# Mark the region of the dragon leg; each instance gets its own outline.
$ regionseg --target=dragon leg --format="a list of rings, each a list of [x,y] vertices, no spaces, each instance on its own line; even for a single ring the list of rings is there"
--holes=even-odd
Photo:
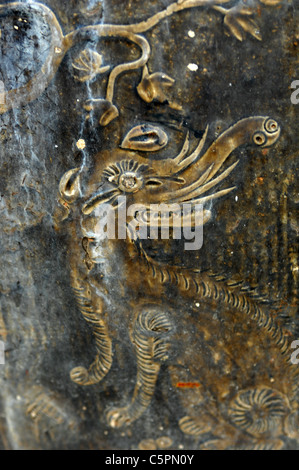
[[[72,286],[80,310],[85,320],[92,325],[94,337],[95,337],[97,353],[96,357],[88,369],[80,366],[75,368],[70,372],[70,376],[73,381],[80,385],[91,385],[99,382],[104,378],[111,368],[113,358],[112,345],[112,341],[109,336],[107,326],[103,317],[103,301],[98,297],[93,299],[87,283],[80,279],[79,276],[72,276]]]
[[[143,308],[137,317],[132,335],[132,341],[135,346],[135,351],[137,359],[137,376],[135,388],[132,400],[130,404],[122,408],[115,408],[107,412],[107,420],[109,425],[114,428],[118,428],[124,425],[129,425],[143,414],[148,407],[154,394],[156,383],[160,369],[162,363],[168,359],[170,347],[170,339],[174,330],[174,327],[170,317],[169,311],[161,310],[161,306],[155,305],[151,305]]]

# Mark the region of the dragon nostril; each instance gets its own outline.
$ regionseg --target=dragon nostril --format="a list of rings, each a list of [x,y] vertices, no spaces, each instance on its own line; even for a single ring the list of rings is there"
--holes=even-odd
[[[253,137],[253,140],[256,145],[260,146],[266,143],[266,137],[263,132],[256,132]]]
[[[278,124],[275,120],[271,119],[268,119],[265,124],[265,130],[270,133],[273,133],[277,131],[278,129]]]

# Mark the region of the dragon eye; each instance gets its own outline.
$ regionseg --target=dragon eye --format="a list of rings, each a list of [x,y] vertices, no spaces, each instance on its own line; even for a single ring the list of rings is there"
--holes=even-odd
[[[143,178],[139,176],[135,175],[137,174],[133,172],[126,172],[120,176],[118,185],[120,190],[126,192],[135,192],[139,190],[142,187],[143,183]]]

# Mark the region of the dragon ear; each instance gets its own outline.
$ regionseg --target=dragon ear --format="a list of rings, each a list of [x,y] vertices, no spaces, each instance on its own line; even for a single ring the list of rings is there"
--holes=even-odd
[[[81,168],[75,168],[65,173],[61,179],[59,185],[59,196],[57,200],[58,205],[55,209],[53,220],[55,229],[59,230],[61,222],[68,218],[70,214],[71,210],[69,206],[80,196],[80,172]]]
[[[66,172],[61,179],[59,186],[59,192],[62,199],[68,203],[72,203],[79,197],[81,192],[80,189],[80,175],[81,167],[73,169]]]

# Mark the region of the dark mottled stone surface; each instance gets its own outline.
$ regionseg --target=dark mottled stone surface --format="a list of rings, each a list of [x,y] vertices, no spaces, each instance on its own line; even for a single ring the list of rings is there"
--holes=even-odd
[[[173,86],[162,88],[168,99],[144,102],[136,90],[142,78],[142,67],[122,74],[116,80],[114,100],[120,114],[106,126],[99,125],[100,111],[96,106],[90,120],[83,106],[87,99],[104,98],[109,74],[105,72],[87,82],[76,80],[72,64],[87,47],[103,55],[103,66],[115,66],[139,59],[139,48],[126,39],[99,37],[94,33],[83,37],[66,54],[46,89],[33,102],[25,102],[0,115],[0,214],[1,218],[0,337],[5,345],[5,364],[0,366],[0,449],[159,449],[242,448],[298,449],[298,406],[296,363],[290,367],[290,347],[283,356],[275,340],[242,311],[224,305],[212,296],[192,294],[192,288],[182,290],[176,281],[164,285],[157,273],[154,288],[146,284],[150,275],[142,264],[140,251],[131,256],[128,247],[111,248],[114,257],[103,270],[105,284],[102,291],[108,299],[104,317],[113,345],[113,360],[110,372],[98,383],[86,387],[71,381],[70,370],[80,365],[88,367],[98,352],[92,325],[82,318],[71,284],[72,264],[80,263],[81,249],[79,204],[58,229],[54,215],[60,206],[57,200],[59,181],[68,170],[78,167],[87,168],[82,191],[86,191],[93,173],[101,177],[96,163],[107,157],[109,163],[130,129],[143,123],[159,126],[168,136],[168,145],[157,152],[138,152],[149,164],[177,156],[189,130],[191,150],[209,125],[205,150],[232,125],[249,116],[270,116],[281,128],[279,139],[266,150],[248,142],[233,150],[223,168],[240,159],[236,168],[216,190],[237,186],[234,191],[208,204],[213,216],[204,227],[204,245],[199,251],[184,251],[184,240],[148,240],[142,246],[155,262],[163,262],[165,267],[175,266],[223,275],[228,283],[237,280],[255,289],[256,297],[263,297],[265,316],[278,324],[290,344],[298,338],[298,104],[292,103],[292,82],[298,79],[298,3],[293,0],[225,2],[220,8],[234,8],[231,23],[223,13],[206,5],[187,8],[168,17],[143,34],[150,44],[149,73],[162,72],[175,80]],[[0,13],[0,76],[6,91],[26,85],[39,70],[50,51],[51,33],[46,18],[28,10],[19,15],[2,1]],[[149,303],[162,304],[161,311],[170,310],[171,335],[169,358],[158,360],[157,382],[149,404],[141,415],[126,426],[110,426],[109,409],[130,404],[134,390],[138,365],[136,346],[143,297]],[[64,35],[85,25],[138,23],[169,7],[171,0],[126,0],[78,1],[50,0],[44,3],[55,13]],[[194,424],[186,424],[186,415],[195,418]],[[79,139],[84,139],[85,149],[80,149]],[[254,16],[245,14],[249,7]]]

